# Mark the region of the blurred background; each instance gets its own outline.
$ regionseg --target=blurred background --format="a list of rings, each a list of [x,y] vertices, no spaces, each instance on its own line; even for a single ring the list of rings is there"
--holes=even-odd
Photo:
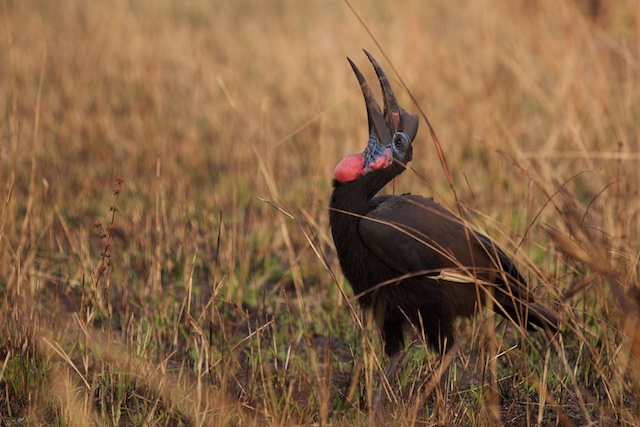
[[[380,93],[362,47],[371,52],[385,69],[405,110],[425,112],[442,146],[457,194],[453,195],[423,117],[410,169],[384,191],[430,195],[443,205],[456,210],[456,196],[472,224],[492,236],[515,259],[541,297],[562,314],[568,328],[587,348],[566,346],[566,353],[531,369],[534,398],[517,407],[534,424],[570,422],[633,425],[638,421],[637,383],[632,378],[635,319],[630,301],[638,280],[640,153],[637,122],[640,118],[639,36],[640,6],[637,1],[372,1],[234,1],[116,0],[105,2],[2,0],[0,11],[0,309],[7,327],[0,344],[1,415],[5,421],[133,424],[359,423],[370,419],[355,401],[371,391],[361,387],[357,361],[370,350],[361,340],[376,333],[358,330],[351,291],[341,275],[332,245],[327,212],[334,167],[343,156],[363,149],[369,136],[361,91],[345,57],[350,57]],[[422,405],[421,420],[492,425],[517,409],[497,403],[497,412],[482,398],[468,402],[469,382],[450,376],[458,404],[443,405],[437,417]],[[507,402],[530,393],[519,378],[509,376],[512,392],[500,395]],[[583,249],[550,239],[549,226]],[[541,392],[547,365],[557,377]],[[474,326],[462,332],[473,344]],[[62,390],[67,394],[58,402],[49,396]],[[529,356],[520,354],[509,371]],[[564,371],[578,365],[577,377]]]

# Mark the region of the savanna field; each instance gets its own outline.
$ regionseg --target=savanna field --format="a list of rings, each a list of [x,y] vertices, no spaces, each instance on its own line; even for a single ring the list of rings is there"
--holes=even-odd
[[[640,132],[640,8],[635,1],[368,1],[238,1],[116,0],[109,2],[6,0],[0,1],[0,423],[4,425],[250,425],[640,426]],[[382,192],[429,195],[497,242],[519,266],[537,299],[561,318],[560,334],[527,333],[486,309],[457,325],[457,345],[444,357],[428,349],[420,332],[409,333],[407,354],[396,377],[387,383],[383,374],[386,361],[378,332],[364,318],[338,263],[327,217],[334,167],[345,155],[363,150],[369,134],[361,90],[345,57],[354,59],[378,95],[380,90],[362,48],[371,51],[386,71],[404,109],[422,116],[409,169]],[[427,117],[444,152],[443,163],[422,113]],[[383,408],[374,414],[369,408],[384,393]]]

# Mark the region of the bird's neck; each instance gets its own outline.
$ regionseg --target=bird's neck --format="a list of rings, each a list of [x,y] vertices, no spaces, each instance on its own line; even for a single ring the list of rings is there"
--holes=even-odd
[[[365,215],[368,211],[368,204],[374,194],[370,196],[367,184],[364,180],[345,183],[341,183],[336,180],[334,182],[334,190],[331,197],[330,204],[331,211],[342,211],[351,213],[357,215]]]
[[[367,214],[370,208],[368,203],[370,199],[364,189],[355,192],[351,185],[336,183],[330,202],[330,208],[329,215],[331,230],[341,268],[345,276],[350,283],[356,295],[366,290],[365,278],[367,273],[366,264],[362,261],[368,258],[369,251],[359,235],[358,226],[360,219]],[[370,297],[366,296],[359,301],[368,307]]]
[[[369,204],[370,200],[393,178],[376,172],[371,174],[362,176],[353,181],[342,183],[334,179],[334,190],[331,197],[330,204],[330,221],[334,234],[336,231],[343,232],[348,229],[355,228],[360,218],[368,213],[370,209]],[[336,240],[346,240],[344,239],[333,239]]]
[[[358,180],[346,183],[334,182],[334,190],[331,197],[330,206],[330,224],[339,260],[344,274],[351,284],[356,294],[366,291],[368,281],[376,279],[368,277],[373,273],[367,267],[367,260],[372,259],[373,255],[361,239],[358,229],[358,225],[363,216],[367,215],[371,211],[370,201],[381,188],[394,177],[390,175],[384,176],[377,174],[370,174],[362,177]],[[365,306],[369,304],[369,295],[360,300]]]
[[[355,182],[344,184],[334,182],[335,187],[330,200],[330,209],[329,216],[331,229],[338,254],[341,259],[353,246],[357,246],[360,242],[357,228],[360,219],[370,211],[369,202],[371,198],[367,193],[367,189],[362,187],[359,183]]]
[[[334,179],[334,190],[331,197],[330,206],[330,223],[334,233],[336,233],[336,228],[340,232],[353,229],[357,231],[357,224],[360,218],[368,213],[370,209],[369,202],[383,187],[404,170],[403,166],[394,163],[388,168],[380,170],[361,176],[353,181],[342,183]],[[345,239],[333,239],[345,241]]]

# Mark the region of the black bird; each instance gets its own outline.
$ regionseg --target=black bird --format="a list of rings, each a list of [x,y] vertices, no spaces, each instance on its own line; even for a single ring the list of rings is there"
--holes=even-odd
[[[462,220],[429,198],[409,194],[374,196],[389,182],[404,171],[412,156],[412,143],[418,131],[418,116],[408,113],[399,106],[387,76],[373,57],[365,50],[378,76],[384,99],[383,113],[364,77],[353,62],[349,59],[363,92],[367,110],[369,127],[368,145],[363,152],[347,156],[335,167],[330,209],[330,224],[341,267],[363,309],[371,310],[385,343],[385,351],[389,357],[397,355],[404,346],[403,329],[409,322],[423,330],[432,348],[444,352],[454,344],[454,321],[456,317],[473,315],[479,303],[492,306],[495,311],[510,320],[529,329],[533,326],[552,331],[557,330],[558,321],[555,316],[533,302],[525,280],[505,253],[487,237],[468,228]]]

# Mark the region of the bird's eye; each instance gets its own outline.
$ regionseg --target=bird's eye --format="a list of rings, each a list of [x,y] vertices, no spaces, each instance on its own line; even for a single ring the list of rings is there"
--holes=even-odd
[[[406,148],[406,144],[408,140],[405,134],[400,132],[397,132],[394,138],[394,147],[398,150],[402,150]]]

